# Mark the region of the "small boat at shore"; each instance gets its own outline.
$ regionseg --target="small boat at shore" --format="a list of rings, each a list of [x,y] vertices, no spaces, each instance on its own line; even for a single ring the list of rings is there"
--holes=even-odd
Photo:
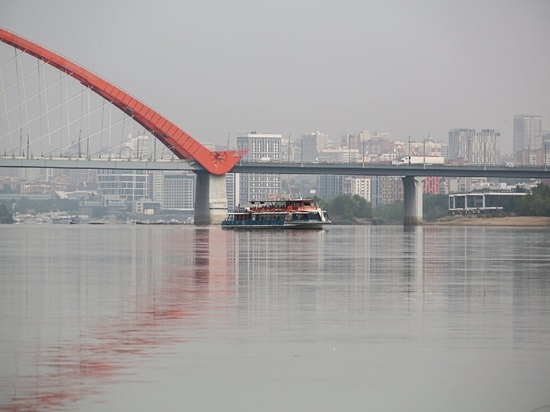
[[[222,223],[222,228],[238,228],[247,229],[270,228],[301,229],[322,229],[324,225],[331,224],[327,212],[318,207],[312,199],[295,199],[293,200],[261,201],[251,201],[249,206],[243,208],[239,208],[234,211],[229,213],[226,219]]]

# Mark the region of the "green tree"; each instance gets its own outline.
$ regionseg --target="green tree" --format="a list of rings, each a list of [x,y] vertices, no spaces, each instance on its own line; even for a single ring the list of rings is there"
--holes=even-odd
[[[506,212],[522,216],[550,216],[550,189],[547,185],[539,184],[533,188],[531,192],[519,198],[512,199],[505,203],[504,208]]]
[[[5,203],[0,203],[0,224],[9,224],[14,223],[14,219],[13,218],[12,213]]]
[[[334,220],[338,220],[349,223],[356,221],[358,219],[370,219],[372,216],[372,205],[359,195],[352,195],[345,194],[337,197],[325,204],[324,202],[319,202],[319,205],[327,209],[329,213]]]
[[[92,209],[91,217],[94,218],[102,218],[106,216],[108,212],[108,208],[107,207],[99,206],[94,206]]]
[[[425,194],[423,197],[423,216],[424,220],[429,221],[433,221],[439,219],[448,215],[448,196],[440,194],[439,195]]]
[[[355,202],[356,207],[355,210],[355,216],[359,218],[368,219],[372,218],[372,204],[362,197],[358,195],[354,195],[353,198]]]
[[[354,214],[354,206],[351,197],[346,195],[342,195],[333,199],[330,204],[329,209],[329,213],[334,216],[338,216],[346,220],[351,220]]]
[[[11,188],[10,184],[4,183],[1,192],[8,194],[9,193],[14,193],[14,192]]]
[[[375,207],[373,213],[374,217],[378,220],[385,222],[390,222],[394,223],[399,221],[403,221],[404,215],[404,205],[403,201],[397,201],[387,204],[380,204]]]
[[[55,211],[76,212],[79,208],[79,204],[78,200],[68,199],[29,199],[24,197],[16,201],[14,199],[15,207],[15,211],[19,213],[45,213]]]

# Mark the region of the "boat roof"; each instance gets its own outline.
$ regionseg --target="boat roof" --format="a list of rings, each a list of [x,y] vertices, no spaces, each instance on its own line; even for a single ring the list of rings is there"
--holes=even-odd
[[[314,203],[313,199],[308,198],[306,199],[289,199],[267,200],[250,200],[249,203],[252,204],[285,204],[289,205],[294,204],[307,204]]]

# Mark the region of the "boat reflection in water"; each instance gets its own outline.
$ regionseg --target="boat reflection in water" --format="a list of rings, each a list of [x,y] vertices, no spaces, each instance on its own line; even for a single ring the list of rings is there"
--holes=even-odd
[[[222,223],[222,228],[279,228],[302,229],[322,229],[324,225],[330,224],[328,213],[317,206],[312,199],[297,199],[295,200],[259,201],[251,201],[249,206],[241,208],[229,213],[228,216]]]

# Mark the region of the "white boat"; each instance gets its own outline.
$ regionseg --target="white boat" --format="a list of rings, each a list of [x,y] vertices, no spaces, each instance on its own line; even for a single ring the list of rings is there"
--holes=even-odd
[[[61,213],[56,215],[52,216],[51,222],[54,224],[75,224],[80,223],[80,219],[79,216],[75,215],[70,215],[65,213]]]
[[[322,229],[324,225],[331,224],[327,212],[316,205],[312,199],[294,199],[292,200],[262,201],[251,201],[249,206],[241,208],[229,213],[227,217],[222,223],[222,228],[238,228],[249,229],[272,228],[307,229]]]

